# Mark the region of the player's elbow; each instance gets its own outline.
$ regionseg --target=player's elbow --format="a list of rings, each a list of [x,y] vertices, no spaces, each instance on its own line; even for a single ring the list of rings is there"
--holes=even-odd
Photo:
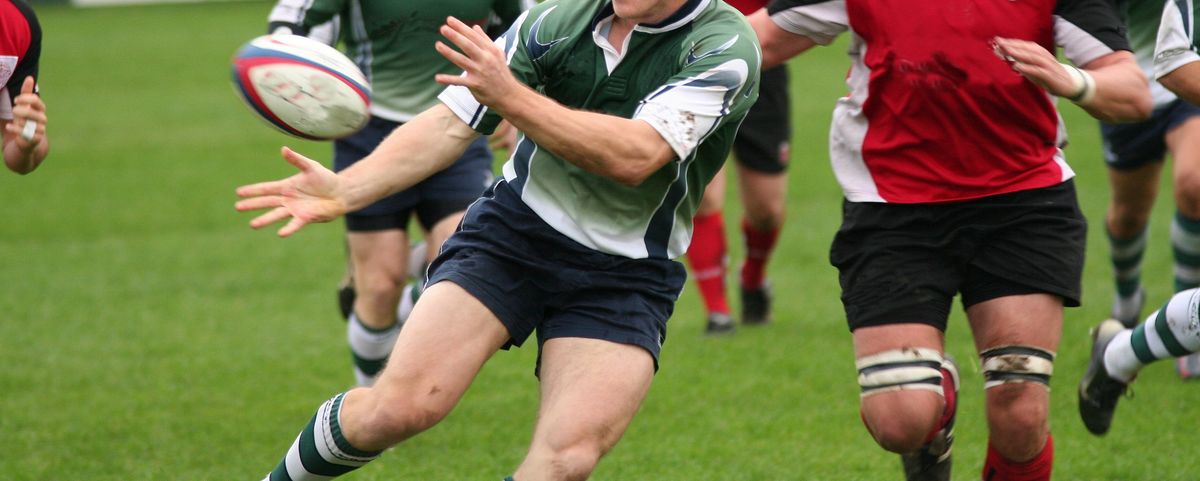
[[[1193,104],[1200,102],[1200,82],[1191,81],[1189,76],[1181,74],[1180,70],[1177,70],[1157,79],[1165,88],[1186,101]]]
[[[621,184],[631,187],[638,187],[674,158],[674,151],[663,142],[661,146],[657,144],[649,148],[639,149],[610,158],[608,162],[612,167],[609,177]]]

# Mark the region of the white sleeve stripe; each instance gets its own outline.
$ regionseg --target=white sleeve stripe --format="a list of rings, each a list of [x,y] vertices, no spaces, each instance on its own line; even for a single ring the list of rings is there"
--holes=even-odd
[[[770,15],[771,20],[780,28],[791,33],[807,37],[819,44],[828,45],[841,33],[849,29],[849,21],[844,1],[838,0],[795,7],[775,12]]]
[[[1077,66],[1082,66],[1105,55],[1113,53],[1113,49],[1088,32],[1060,16],[1054,15],[1054,39],[1056,44],[1062,47],[1064,56]]]
[[[1194,45],[1194,35],[1193,0],[1186,0],[1184,6],[1177,2],[1166,2],[1158,31],[1154,60],[1154,69],[1155,79],[1160,78],[1191,62],[1200,61],[1200,56],[1196,52]]]

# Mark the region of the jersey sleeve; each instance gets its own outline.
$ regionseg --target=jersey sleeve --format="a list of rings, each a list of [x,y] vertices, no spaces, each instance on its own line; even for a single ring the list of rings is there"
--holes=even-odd
[[[849,29],[849,21],[844,0],[827,0],[823,1],[805,0],[773,0],[768,5],[768,12],[772,21],[780,28],[791,33],[804,36],[821,45],[827,45],[833,42],[838,35]]]
[[[528,11],[519,16],[505,34],[495,39],[494,43],[505,53],[510,70],[518,81],[536,89],[540,84],[537,67],[532,61],[524,40],[527,29],[523,25],[528,17]],[[437,98],[446,105],[464,122],[483,135],[490,135],[502,119],[498,114],[476,100],[467,87],[453,85],[447,87]]]
[[[1194,24],[1194,10],[1188,6],[1192,2],[1181,2],[1168,0],[1163,2],[1164,8],[1157,34],[1154,61],[1154,72],[1155,78],[1161,78],[1186,64],[1200,60],[1200,55],[1197,54],[1194,35],[1191,28]]]
[[[32,76],[35,81],[35,92],[37,91],[36,82],[38,77],[42,38],[42,30],[36,16],[31,8],[23,2],[18,1],[13,3],[24,16],[30,31],[30,40],[29,45],[24,55],[20,57],[12,73],[4,86],[10,96],[6,106],[11,109],[13,100],[20,93],[25,77]]]
[[[345,6],[347,0],[278,0],[268,16],[268,32],[274,33],[281,28],[286,28],[293,34],[305,36],[315,35],[319,31],[325,31]],[[332,39],[320,38],[315,38],[328,44],[336,40],[336,36]]]
[[[521,14],[529,9],[536,4],[535,0],[495,0],[492,7],[492,11],[495,17],[495,21],[494,25],[489,21],[489,28],[495,27],[499,33],[506,32]]]
[[[761,60],[755,39],[746,37],[754,34],[732,34],[707,36],[689,49],[682,63],[683,69],[643,99],[632,118],[648,122],[676,152],[677,160],[687,159],[705,138],[727,122],[740,122],[751,104],[756,100]]]
[[[1131,50],[1126,34],[1126,29],[1113,4],[1108,0],[1059,0],[1056,5],[1054,13],[1054,33],[1055,43],[1063,49],[1064,56],[1076,65],[1082,66],[1105,55],[1121,50]]]

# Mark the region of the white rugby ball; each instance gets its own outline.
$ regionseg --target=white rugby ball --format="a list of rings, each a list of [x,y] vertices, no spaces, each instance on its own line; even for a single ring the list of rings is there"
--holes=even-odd
[[[334,48],[306,37],[287,34],[271,34],[252,39],[237,51],[232,62],[232,79],[236,90],[245,102],[258,116],[285,133],[308,139],[325,140],[342,138],[360,130],[369,121],[370,87],[361,70],[343,54]]]

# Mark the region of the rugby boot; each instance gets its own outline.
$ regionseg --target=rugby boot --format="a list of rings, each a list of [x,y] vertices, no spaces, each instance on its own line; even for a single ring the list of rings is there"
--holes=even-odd
[[[953,431],[958,403],[957,399],[960,382],[956,364],[952,357],[947,356],[942,366],[943,376],[949,376],[951,383],[951,392],[946,395],[949,410],[944,415],[946,419],[941,429],[934,434],[931,440],[917,452],[901,455],[906,481],[950,481],[952,463],[951,454],[954,435]]]
[[[1124,329],[1120,321],[1109,319],[1104,321],[1092,330],[1093,345],[1089,365],[1079,385],[1078,392],[1079,412],[1084,425],[1092,434],[1103,435],[1109,430],[1117,403],[1122,395],[1126,392],[1127,384],[1114,379],[1109,376],[1104,365],[1104,356],[1106,348],[1115,336]]]
[[[715,335],[728,334],[733,332],[735,328],[735,323],[732,317],[726,313],[715,312],[707,314],[706,333],[710,335]]]
[[[1176,359],[1176,365],[1177,371],[1181,378],[1188,380],[1196,379],[1200,378],[1200,353],[1194,353],[1189,355],[1183,356]]]
[[[772,293],[769,285],[764,283],[761,287],[754,289],[741,288],[741,305],[742,323],[749,325],[762,325],[771,322],[771,315]]]

